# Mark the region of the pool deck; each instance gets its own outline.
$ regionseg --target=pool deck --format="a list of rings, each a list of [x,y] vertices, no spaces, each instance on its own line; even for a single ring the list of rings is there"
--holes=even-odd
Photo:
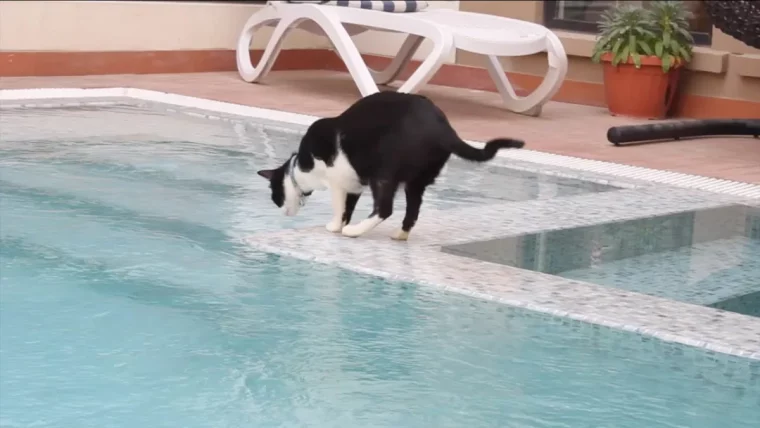
[[[414,282],[576,320],[612,327],[760,361],[760,319],[710,308],[442,253],[441,246],[546,230],[580,226],[738,204],[760,205],[760,199],[651,182],[646,175],[636,178],[536,164],[517,159],[500,158],[495,161],[514,167],[616,185],[622,190],[558,198],[505,203],[444,211],[425,209],[408,243],[392,241],[387,237],[400,221],[400,213],[363,238],[351,239],[328,233],[321,227],[258,234],[245,239],[252,247],[272,253],[325,263],[394,280]],[[547,105],[540,119],[508,113],[498,107],[498,97],[493,94],[430,86],[425,92],[443,107],[465,139],[484,140],[499,134],[525,138],[532,150],[751,183],[760,183],[760,142],[753,139],[710,139],[615,148],[605,141],[607,126],[637,122],[610,116],[602,109],[557,103]],[[339,73],[315,72],[275,72],[267,85],[247,85],[231,73],[211,73],[187,75],[103,76],[52,78],[0,78],[0,88],[133,87],[317,116],[337,114],[359,96],[349,80]],[[473,218],[484,227],[473,227]]]
[[[615,147],[606,140],[606,131],[610,126],[643,123],[647,121],[609,116],[607,109],[554,102],[547,103],[540,118],[525,116],[504,111],[496,93],[428,85],[421,93],[429,96],[446,112],[461,135],[468,140],[484,141],[497,136],[510,136],[526,140],[529,149],[544,152],[743,182],[760,184],[760,141],[752,138],[714,138],[619,147]],[[119,75],[64,77],[5,77],[0,80],[0,89],[39,88],[82,88],[131,87],[173,93],[239,104],[318,116],[337,115],[360,96],[346,73],[323,71],[281,71],[271,73],[263,85],[244,83],[235,72],[144,75]]]

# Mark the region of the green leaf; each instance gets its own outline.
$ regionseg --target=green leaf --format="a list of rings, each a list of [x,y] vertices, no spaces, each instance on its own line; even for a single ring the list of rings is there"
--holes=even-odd
[[[671,34],[670,30],[665,30],[663,33],[663,35],[662,42],[664,46],[669,46],[670,44],[671,38]]]
[[[621,51],[620,54],[622,58],[622,61],[626,62],[628,58],[630,53],[630,50],[628,46],[624,46]]]
[[[628,49],[631,54],[636,53],[638,50],[638,45],[636,42],[636,38],[632,33],[629,37],[628,44]]]
[[[602,51],[598,51],[592,55],[592,58],[591,58],[594,63],[598,63],[601,61],[601,57],[603,54],[603,52]]]
[[[635,52],[631,54],[632,57],[636,68],[640,68],[641,66],[641,58],[639,54]]]
[[[661,41],[657,41],[655,45],[655,53],[657,57],[662,57],[663,53],[663,42]]]
[[[683,38],[690,42],[693,42],[693,36],[686,28],[680,27],[679,27],[677,31]]]
[[[647,55],[653,55],[653,52],[649,45],[645,43],[646,42],[640,40],[639,42],[638,40],[638,44],[642,51]]]
[[[628,46],[625,46],[616,58],[615,57],[616,63],[613,65],[616,65],[622,62],[624,63],[627,62],[629,55],[629,51]]]
[[[644,27],[637,27],[633,30],[639,35],[651,38],[655,38],[655,33]]]
[[[666,56],[662,58],[662,67],[664,72],[668,72],[670,69],[672,65],[672,61],[673,57],[670,55],[666,55]]]
[[[675,39],[672,39],[670,45],[671,51],[675,53],[679,53],[682,48],[680,43]]]
[[[688,50],[683,47],[681,47],[679,51],[680,54],[683,59],[688,62],[691,61],[691,54]]]
[[[613,46],[612,50],[611,50],[613,54],[617,54],[619,51],[623,41],[623,39],[617,39],[617,40]]]

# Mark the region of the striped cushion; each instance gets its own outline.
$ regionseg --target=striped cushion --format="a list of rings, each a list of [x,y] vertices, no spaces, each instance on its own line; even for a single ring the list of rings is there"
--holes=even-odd
[[[288,3],[313,3],[334,6],[341,6],[375,10],[379,11],[400,13],[407,12],[417,12],[425,9],[429,6],[427,1],[398,1],[376,0],[358,0],[354,1],[344,0],[322,1],[303,1],[293,0]]]

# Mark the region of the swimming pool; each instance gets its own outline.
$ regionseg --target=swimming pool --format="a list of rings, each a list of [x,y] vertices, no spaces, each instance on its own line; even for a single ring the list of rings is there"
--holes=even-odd
[[[742,427],[760,419],[760,363],[476,299],[408,283],[382,280],[337,268],[254,251],[242,239],[252,233],[323,224],[330,214],[326,198],[316,194],[301,218],[284,218],[270,203],[254,171],[293,150],[294,134],[244,121],[213,121],[145,106],[114,106],[3,110],[2,118],[0,231],[2,239],[0,301],[0,426],[77,427],[440,427],[489,426]],[[525,191],[513,200],[590,196],[615,190],[580,181],[504,169]],[[462,200],[451,202],[445,192],[461,184],[445,179],[429,210],[454,211],[459,205],[501,203],[486,192],[475,196],[462,184]],[[447,173],[478,181],[481,170],[458,170],[454,164]],[[548,193],[536,192],[540,181]]]
[[[570,228],[565,228],[444,247],[445,252],[551,274],[689,303],[714,307],[754,316],[760,316],[760,302],[757,297],[760,293],[760,208],[740,205],[730,205],[721,207]]]

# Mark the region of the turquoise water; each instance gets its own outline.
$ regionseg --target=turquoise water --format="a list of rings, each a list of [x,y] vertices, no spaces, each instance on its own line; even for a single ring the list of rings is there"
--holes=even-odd
[[[588,282],[700,305],[710,306],[754,316],[760,316],[760,208],[738,205],[722,207],[580,227],[502,238],[485,243],[476,242],[447,247],[446,251],[461,255]]]
[[[100,109],[2,112],[0,166],[0,427],[110,428],[365,427],[608,427],[625,428],[678,427],[751,427],[760,419],[760,364],[489,303],[408,284],[389,282],[329,267],[251,251],[239,242],[251,232],[322,223],[329,217],[327,201],[317,200],[304,217],[287,220],[269,206],[265,185],[253,173],[268,161],[261,141],[277,133],[249,126],[126,109]]]

